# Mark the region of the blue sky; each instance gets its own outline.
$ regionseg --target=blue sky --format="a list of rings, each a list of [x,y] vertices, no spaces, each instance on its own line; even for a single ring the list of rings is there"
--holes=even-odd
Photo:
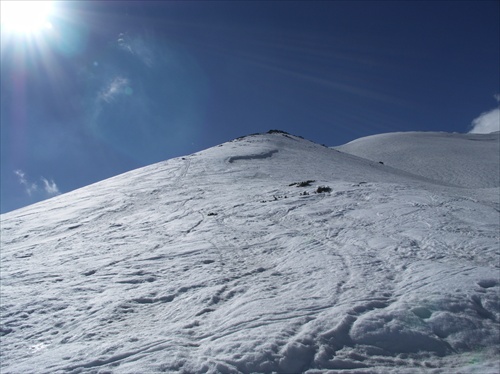
[[[499,1],[492,1],[310,2],[236,2],[61,1],[53,3],[46,26],[28,33],[19,32],[2,20],[1,89],[1,213],[6,212],[148,164],[192,153],[250,133],[280,129],[329,146],[340,145],[363,136],[393,131],[428,131],[469,132],[474,121],[479,126],[498,126],[500,19]]]

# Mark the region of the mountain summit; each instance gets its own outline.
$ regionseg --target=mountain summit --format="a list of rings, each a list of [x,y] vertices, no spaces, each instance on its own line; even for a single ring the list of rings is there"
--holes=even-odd
[[[168,372],[195,373],[329,373],[429,373],[462,372],[497,373],[500,342],[499,220],[498,177],[486,167],[482,188],[462,183],[467,177],[456,161],[454,136],[441,150],[447,158],[427,166],[461,178],[436,178],[404,166],[403,160],[415,160],[422,150],[401,149],[401,163],[340,152],[278,130],[237,139],[200,152],[148,166],[1,216],[1,373],[145,373]],[[471,152],[469,158],[498,157],[498,137],[474,135],[476,142],[490,142],[483,152]]]

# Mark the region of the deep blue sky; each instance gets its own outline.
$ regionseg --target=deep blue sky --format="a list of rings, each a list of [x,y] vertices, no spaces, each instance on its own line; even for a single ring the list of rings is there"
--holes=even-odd
[[[59,193],[63,193],[141,166],[198,151],[246,134],[281,129],[330,146],[339,145],[363,136],[392,131],[432,131],[469,132],[473,119],[499,105],[493,97],[500,92],[500,26],[498,1],[309,2],[181,2],[70,1],[56,3],[50,21],[53,27],[33,35],[10,35],[2,28],[1,83],[1,213],[6,212]]]

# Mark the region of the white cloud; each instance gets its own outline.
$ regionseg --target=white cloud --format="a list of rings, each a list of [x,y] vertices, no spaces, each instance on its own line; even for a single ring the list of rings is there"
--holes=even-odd
[[[482,113],[481,115],[472,121],[472,128],[468,133],[490,133],[500,131],[500,109],[498,108]]]
[[[126,94],[130,94],[131,92],[130,83],[129,79],[122,77],[118,76],[113,79],[110,84],[105,87],[98,95],[98,98],[108,103],[112,102],[116,96]]]
[[[475,133],[486,134],[494,132],[500,131],[500,107],[499,107],[483,113],[478,117],[473,120],[471,126],[472,127],[469,133]],[[492,96],[496,101],[500,103],[500,94],[497,93]]]
[[[52,179],[49,182],[46,178],[42,177],[41,178],[41,179],[44,185],[44,189],[46,193],[50,196],[54,196],[60,194],[60,192],[56,184]]]
[[[46,198],[61,194],[60,191],[56,183],[51,179],[50,181],[42,176],[40,179],[43,185],[41,190],[38,183],[30,181],[27,177],[24,171],[19,169],[14,171],[18,178],[19,183],[23,186],[26,194],[31,197],[40,198]]]
[[[38,187],[36,183],[32,183],[27,180],[25,173],[21,170],[15,170],[14,172],[18,177],[19,183],[25,188],[25,192],[30,196],[32,196],[32,194],[38,190]]]

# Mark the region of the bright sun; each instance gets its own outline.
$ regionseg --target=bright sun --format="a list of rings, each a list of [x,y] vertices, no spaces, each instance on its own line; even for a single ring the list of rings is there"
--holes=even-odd
[[[44,29],[52,28],[52,25],[49,20],[51,14],[53,9],[53,1],[47,1],[3,0],[0,1],[1,7],[1,17],[2,31],[6,31],[21,34],[35,34]]]

